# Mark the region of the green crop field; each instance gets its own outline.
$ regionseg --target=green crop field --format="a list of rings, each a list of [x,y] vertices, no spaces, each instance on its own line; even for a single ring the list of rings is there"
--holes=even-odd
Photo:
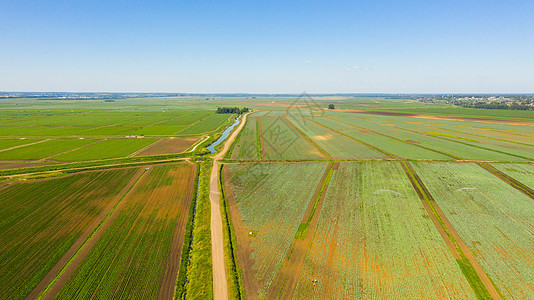
[[[264,153],[265,159],[269,160],[276,159],[321,159],[325,157],[317,148],[308,141],[282,117],[267,117],[259,117],[261,126],[261,140],[262,150]]]
[[[466,244],[475,255],[484,270],[495,284],[502,295],[506,298],[527,299],[534,293],[534,288],[532,284],[534,276],[534,262],[531,252],[534,246],[532,219],[534,221],[534,200],[528,197],[480,167],[474,164],[440,163],[414,163],[414,167],[436,201]]]
[[[116,217],[96,243],[90,252],[81,263],[60,292],[58,297],[67,299],[93,297],[109,299],[123,295],[139,299],[154,298],[159,292],[166,269],[175,231],[180,229],[183,233],[184,228],[176,229],[176,224],[181,215],[187,218],[188,209],[180,210],[190,205],[183,205],[185,201],[190,201],[194,172],[192,166],[187,164],[154,167],[149,170],[136,189],[131,195],[124,199],[125,203]],[[174,292],[175,281],[171,281],[171,287]]]
[[[253,266],[243,272],[252,272],[258,283],[258,291],[246,291],[253,294],[257,293],[260,297],[264,297],[281,264],[298,229],[299,224],[326,167],[327,163],[311,163],[291,164],[271,163],[273,164],[229,165],[227,181],[231,183],[230,188],[235,196],[235,205],[242,217],[241,220],[233,220],[234,224],[241,221],[247,231],[253,251],[250,255],[254,262]]]
[[[309,137],[329,154],[333,157],[342,159],[363,158],[371,159],[376,158],[388,158],[388,156],[363,144],[353,140],[348,137],[317,124],[309,119],[295,117],[291,117],[287,119],[306,135]]]
[[[3,150],[14,147],[27,144],[32,143],[39,141],[38,139],[0,139],[0,150]]]
[[[120,170],[83,173],[51,180],[12,184],[0,190],[0,248],[1,269],[0,276],[0,299],[24,299],[74,243],[80,235],[95,225],[98,220],[102,218],[102,213],[111,208],[117,200],[115,196],[124,188],[129,179],[133,177],[137,169],[118,169]]]
[[[127,156],[138,150],[139,150],[157,141],[157,139],[134,139],[112,139],[104,141],[57,156],[54,157],[54,160],[63,161],[76,161],[95,160],[100,159],[122,157]]]
[[[230,299],[531,299],[534,291],[534,112],[493,109],[464,109],[445,102],[427,103],[429,96],[359,95],[287,95],[93,94],[37,95],[14,96],[0,91],[0,291],[0,299],[87,299],[209,299],[225,297],[221,287],[227,286]],[[251,107],[252,112],[235,140],[222,142],[212,154],[207,148],[233,123],[238,114],[219,114],[217,108]]]
[[[231,158],[240,159],[258,159],[258,151],[262,151],[257,148],[257,133],[257,127],[258,117],[248,116],[246,124],[235,143],[235,146],[231,154]],[[261,152],[260,157],[261,159]]]
[[[452,254],[444,243],[400,165],[392,162],[368,162],[366,163],[341,163],[338,170],[334,171],[320,215],[313,241],[307,255],[294,296],[299,299],[323,299],[328,298],[351,299],[447,299],[474,299],[475,296]]]
[[[0,152],[0,159],[5,160],[24,160],[41,159],[80,147],[94,142],[97,140],[87,139],[60,139],[56,140],[48,140],[38,143]]]
[[[211,132],[215,130],[225,123],[229,119],[229,115],[225,114],[213,114],[207,118],[203,119],[184,130],[179,133],[182,134],[198,134],[207,132]]]

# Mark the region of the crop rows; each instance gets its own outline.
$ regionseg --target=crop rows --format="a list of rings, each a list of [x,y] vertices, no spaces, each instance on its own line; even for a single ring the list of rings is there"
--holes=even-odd
[[[312,245],[308,253],[294,297],[298,299],[318,299],[331,298],[354,299],[397,299],[401,298],[418,299],[441,299],[445,298],[470,299],[476,298],[452,255],[434,226],[400,165],[392,162],[368,162],[366,163],[341,163],[338,170],[334,172],[322,209]]]
[[[250,258],[254,261],[253,267],[242,272],[254,272],[254,278],[259,284],[259,291],[246,291],[253,295],[257,292],[260,297],[265,297],[268,288],[280,267],[294,237],[308,205],[326,167],[328,163],[312,163],[284,164],[272,163],[274,164],[232,165],[228,166],[230,176],[226,179],[230,181],[237,208],[242,216],[242,220],[233,220],[234,223],[241,222],[250,231],[248,238],[253,238],[251,245],[252,253]]]
[[[413,163],[415,169],[434,198],[461,237],[500,292],[506,298],[529,298],[534,292],[534,260],[532,256],[534,228],[534,200],[526,196],[503,181],[475,164],[427,163]]]
[[[299,132],[286,122],[283,117],[260,117],[263,142],[266,159],[320,159],[324,157],[319,150],[315,148],[312,144],[299,134]]]
[[[186,164],[153,167],[134,193],[126,199],[126,203],[117,216],[91,250],[60,292],[59,298],[84,298],[92,296],[105,299],[124,297],[141,299],[154,298],[158,295],[161,280],[164,273],[178,217],[182,214],[188,215],[188,211],[181,211],[182,203],[190,200],[191,191],[194,175],[193,168]]]
[[[388,156],[376,150],[372,149],[365,145],[333,131],[305,118],[292,117],[288,119],[303,132],[334,158],[348,159],[361,158],[388,158]]]
[[[257,117],[252,116],[248,116],[246,125],[242,130],[238,137],[238,140],[235,141],[235,146],[232,151],[231,158],[238,159],[257,159],[257,144],[256,140],[257,138]]]
[[[109,171],[84,173],[51,180],[13,184],[0,191],[0,205],[2,209],[0,213],[0,265],[0,299],[24,299],[63,255],[80,235],[84,231],[91,226],[99,216],[103,212],[113,204],[115,195],[119,193],[136,171],[136,169],[122,169]]]

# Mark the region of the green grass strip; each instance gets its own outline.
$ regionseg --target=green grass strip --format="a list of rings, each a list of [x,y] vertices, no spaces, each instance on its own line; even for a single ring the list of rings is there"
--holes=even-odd
[[[175,299],[182,299],[185,290],[185,286],[187,281],[187,269],[189,261],[191,246],[193,235],[194,221],[195,215],[195,209],[197,202],[198,196],[199,180],[201,168],[199,163],[196,164],[197,169],[197,173],[195,179],[195,184],[193,188],[193,193],[191,199],[192,203],[190,205],[187,224],[184,236],[180,265],[176,283],[175,292]]]
[[[257,117],[256,126],[256,150],[257,158],[258,160],[262,160],[262,151],[261,138],[260,125],[260,121],[259,117]]]
[[[327,177],[325,179],[315,200],[314,205],[305,223],[300,223],[299,227],[295,236],[295,238],[299,239],[303,239],[306,237],[309,227],[311,221],[314,215],[319,202],[322,196],[326,191],[325,192],[325,187],[327,187],[330,181],[331,177],[333,173],[333,169],[334,163],[330,163],[330,167],[328,171]]]
[[[229,291],[230,293],[229,298],[234,299],[246,299],[243,283],[242,274],[237,263],[237,242],[235,233],[229,212],[229,205],[224,191],[223,166],[222,164],[219,170],[219,187],[221,191],[222,209],[221,213],[224,227],[224,239],[225,261],[228,268],[226,270],[229,276]]]

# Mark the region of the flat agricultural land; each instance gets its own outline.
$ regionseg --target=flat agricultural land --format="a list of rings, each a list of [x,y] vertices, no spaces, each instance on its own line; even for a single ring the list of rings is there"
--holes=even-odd
[[[506,298],[529,298],[534,292],[534,286],[532,280],[534,276],[534,261],[531,253],[534,248],[534,230],[532,220],[534,220],[534,199],[528,197],[512,187],[499,178],[491,174],[476,164],[434,163],[418,163],[413,166],[439,206],[467,245],[474,254],[484,270],[495,284],[502,295]]]
[[[346,162],[333,169],[323,203],[314,213],[319,217],[313,232],[308,228],[311,244],[301,243],[297,231],[309,201],[313,203],[318,195],[311,194],[320,183],[319,179],[325,171],[326,164],[254,164],[247,168],[243,165],[230,165],[227,170],[227,190],[231,191],[230,207],[236,230],[238,257],[243,259],[242,269],[247,296],[263,298],[271,287],[277,272],[283,272],[282,262],[284,258],[299,261],[289,272],[290,276],[273,294],[279,294],[300,299],[349,298],[443,298],[474,299],[475,296],[455,259],[444,243],[399,163],[393,162]],[[289,247],[293,244],[297,247],[304,247],[301,257],[295,254],[299,249]],[[307,178],[290,179],[292,174],[306,174]],[[292,191],[305,190],[310,192],[293,196]]]
[[[164,154],[181,153],[188,149],[194,144],[199,141],[199,138],[171,138],[167,139],[163,139],[156,142],[152,144],[136,154],[134,155],[137,156],[153,155]]]
[[[90,251],[66,282],[57,281],[64,286],[57,295],[61,298],[83,298],[93,296],[99,298],[113,298],[122,295],[140,299],[152,298],[168,289],[171,296],[174,292],[177,272],[179,268],[183,239],[188,215],[196,169],[191,164],[183,163],[182,164],[151,167],[136,186],[134,190],[124,199],[120,210]],[[174,270],[174,280],[167,280],[163,285],[164,277]]]
[[[407,98],[334,96],[316,97],[232,96],[138,96],[113,100],[1,99],[0,107],[0,299],[75,298],[198,299],[226,293],[219,288],[227,286],[229,298],[256,299],[530,299],[534,293],[534,111],[465,109],[443,104],[430,104]],[[213,170],[213,156],[204,147],[216,140],[237,115],[214,113],[217,107],[252,107],[253,111],[224,157],[216,161],[222,168]],[[210,202],[219,187],[223,187],[219,205]],[[335,110],[325,109],[335,103]]]
[[[54,266],[76,242],[78,238],[97,225],[118,200],[117,196],[137,171],[133,169],[117,169],[119,170],[83,173],[55,179],[31,182],[12,183],[0,190],[0,206],[2,207],[0,221],[0,255],[1,261],[0,286],[0,298],[22,299],[26,297]]]

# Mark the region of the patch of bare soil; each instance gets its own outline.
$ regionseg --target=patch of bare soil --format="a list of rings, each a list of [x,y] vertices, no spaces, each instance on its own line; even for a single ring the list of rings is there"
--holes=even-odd
[[[133,156],[157,155],[166,154],[179,153],[183,152],[189,148],[199,140],[199,138],[171,138],[167,139],[163,139],[156,142],[152,144],[138,153]]]

